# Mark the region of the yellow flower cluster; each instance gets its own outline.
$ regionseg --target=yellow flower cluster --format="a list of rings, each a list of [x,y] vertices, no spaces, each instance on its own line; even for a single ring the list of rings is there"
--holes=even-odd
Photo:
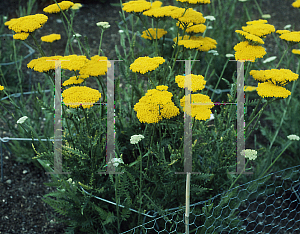
[[[242,27],[243,31],[241,30],[236,30],[236,32],[242,35],[247,41],[243,41],[237,44],[234,48],[235,52],[236,50],[235,56],[236,60],[250,60],[254,63],[256,58],[262,58],[266,53],[265,49],[261,46],[256,44],[264,44],[264,41],[259,37],[264,37],[268,34],[269,34],[276,31],[273,25],[267,24],[267,20],[263,20],[259,19],[261,20],[248,21],[246,27]]]
[[[101,97],[101,93],[97,90],[84,86],[79,86],[81,87],[72,87],[65,90],[62,94],[64,104],[72,108],[78,108],[81,104],[83,108],[89,108],[93,106],[93,104],[97,102]]]
[[[70,1],[63,1],[59,3],[58,2],[58,6],[57,4],[53,4],[48,6],[43,9],[44,12],[52,14],[50,13],[56,13],[60,12],[60,7],[62,11],[69,9],[71,7],[73,7],[74,3]]]
[[[257,87],[251,86],[244,86],[244,91],[246,92],[250,92],[255,91]]]
[[[150,17],[160,18],[167,17],[171,16],[171,12],[176,9],[178,9],[178,7],[174,6],[163,6],[165,7],[152,8],[148,10],[143,12],[143,15]]]
[[[45,36],[41,37],[41,40],[45,42],[50,42],[50,43],[56,40],[60,40],[61,39],[61,35],[59,34],[52,34]]]
[[[156,123],[160,121],[164,118],[169,119],[178,115],[179,114],[179,110],[174,104],[171,99],[173,94],[167,91],[168,86],[158,86],[154,89],[148,90],[144,97],[141,98],[138,103],[135,104],[134,109],[137,113],[137,117],[141,123]]]
[[[280,38],[287,41],[296,42],[300,42],[300,33],[299,31],[295,31],[293,32],[285,33],[280,36]]]
[[[258,58],[262,58],[266,53],[265,49],[261,46],[258,46],[250,45],[248,41],[244,41],[239,43],[234,47],[235,52],[236,50],[235,56],[236,60],[251,60],[251,62],[255,62],[255,59]]]
[[[252,70],[250,71],[250,75],[252,75],[255,80],[259,81],[264,82],[268,81],[276,85],[284,85],[288,82],[294,81],[298,79],[299,75],[292,72],[291,70],[287,69],[272,69],[270,70],[259,70],[261,71],[256,70]]]
[[[291,70],[287,69],[272,69],[270,70],[260,70],[262,71],[255,70],[251,70],[250,73],[256,81],[257,80],[265,83],[262,83],[258,84],[257,91],[258,95],[262,97],[281,97],[285,98],[289,96],[291,92],[281,86],[286,84],[288,82],[294,81],[298,79],[299,75],[292,72]]]
[[[186,34],[187,33],[203,33],[206,29],[206,25],[203,24],[193,25],[193,23],[191,23],[187,24]],[[177,21],[176,26],[178,26],[182,29],[184,29],[183,25],[179,22],[178,23]]]
[[[135,60],[130,66],[130,69],[134,72],[138,72],[142,74],[144,74],[149,71],[152,71],[159,67],[159,65],[164,63],[165,61],[166,60],[161,57],[157,57],[151,58],[147,56],[143,57],[140,57]]]
[[[179,8],[172,11],[171,12],[171,17],[187,24],[190,23],[198,24],[202,24],[205,23],[206,19],[204,18],[202,13],[196,11],[192,8],[188,8],[185,12],[185,9],[183,8]]]
[[[205,120],[210,119],[211,114],[212,114],[211,110],[214,106],[213,102],[211,102],[211,100],[209,97],[209,96],[201,94],[191,94],[191,103],[194,103],[198,105],[191,105],[191,113],[186,113],[191,116],[198,120]],[[185,95],[181,100],[180,98],[180,103],[183,108],[183,111],[185,111]]]
[[[64,86],[75,84],[79,84],[83,82],[84,80],[85,79],[89,77],[88,75],[79,75],[78,80],[76,76],[73,76],[71,77],[62,84]]]
[[[276,33],[280,34],[289,33],[291,32],[288,30],[277,30]]]
[[[152,1],[151,8],[152,9],[156,9],[161,7],[162,3],[161,1],[154,1],[153,3]]]
[[[292,52],[293,54],[300,55],[300,49],[293,49]]]
[[[144,0],[140,0],[136,1],[131,1],[122,4],[123,6],[123,11],[128,12],[135,12],[137,13],[145,11],[151,9],[151,3]]]
[[[210,4],[210,0],[175,0],[179,2],[184,2],[182,3],[186,2],[190,4]]]
[[[259,83],[257,89],[256,89],[259,96],[263,97],[278,97],[287,98],[291,93],[290,91],[280,86],[277,86],[273,84],[270,82],[265,82],[263,83]]]
[[[4,90],[4,86],[1,86],[0,84],[0,91],[3,90]]]
[[[213,39],[208,37],[196,36],[190,36],[186,35],[183,37],[180,36],[178,39],[178,45],[182,45],[187,48],[191,49],[195,48],[200,51],[208,51],[216,48],[217,42]],[[172,40],[175,42],[177,41],[177,37]]]
[[[264,44],[264,41],[259,37],[248,33],[241,30],[236,30],[235,32],[241,35],[246,39],[251,41],[256,42],[260,44]]]
[[[41,14],[37,14],[35,15],[31,15],[22,17],[15,19],[11,19],[11,20],[4,23],[10,29],[16,32],[17,33],[27,33],[32,32],[39,28],[40,28],[47,22],[48,18],[46,15]]]
[[[95,55],[96,56],[91,57],[91,60],[88,60],[82,68],[80,68],[80,72],[79,72],[81,75],[96,76],[94,77],[98,76],[105,75],[107,71],[107,67],[111,67],[111,63],[109,62],[108,64],[107,59],[107,57]]]
[[[253,21],[247,22],[248,25],[242,28],[244,31],[257,36],[260,37],[265,36],[273,32],[275,32],[275,28],[273,25],[267,24],[267,20],[255,20],[257,21]]]
[[[292,6],[295,8],[300,8],[300,0],[296,0],[293,4],[292,2]]]
[[[50,57],[43,57],[36,59],[31,60],[27,65],[27,67],[36,70],[34,71],[43,72],[47,72],[50,70],[54,70],[55,68],[55,62],[46,61],[49,60],[53,60],[58,59],[63,60],[63,56],[52,56]],[[65,63],[65,61],[61,61],[61,64]]]
[[[147,32],[147,30],[143,31],[141,37],[145,38],[146,39],[152,40],[152,38],[153,37],[153,39],[157,39],[155,38],[159,39],[165,35],[166,33],[167,35],[167,31],[166,31],[163,29],[157,28],[159,29],[154,28],[153,30],[153,28],[149,28]],[[152,37],[149,34],[150,31],[150,33],[152,36]],[[157,31],[157,36],[156,33],[156,29]]]
[[[22,33],[18,33],[13,35],[14,40],[15,39],[22,40],[26,40],[28,38],[29,34],[30,33],[24,33],[26,32]]]
[[[192,82],[191,87],[193,92],[204,89],[206,82],[204,79],[205,78],[201,75],[197,75],[191,74],[191,82]],[[180,88],[185,88],[186,77],[187,76],[177,75],[175,78],[175,82],[177,83]],[[188,84],[186,84],[187,88],[188,86]]]

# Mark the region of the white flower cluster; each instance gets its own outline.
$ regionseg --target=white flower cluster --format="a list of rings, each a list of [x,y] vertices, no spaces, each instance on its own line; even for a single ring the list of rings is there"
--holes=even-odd
[[[300,137],[296,135],[290,135],[286,137],[290,140],[295,140],[299,141],[300,139]]]
[[[244,157],[247,158],[250,160],[255,160],[257,157],[257,152],[256,150],[246,149],[247,150],[243,150],[241,153],[242,156],[246,156]]]
[[[108,22],[100,22],[96,23],[97,26],[102,28],[105,29],[109,28],[110,26]]]
[[[145,138],[143,135],[133,135],[132,137],[131,135],[130,143],[132,144],[136,144],[141,140]]]
[[[123,160],[120,158],[113,158],[111,161],[112,161],[114,167],[119,167],[117,166],[121,163],[124,164]],[[110,163],[112,162],[109,162],[109,164]]]

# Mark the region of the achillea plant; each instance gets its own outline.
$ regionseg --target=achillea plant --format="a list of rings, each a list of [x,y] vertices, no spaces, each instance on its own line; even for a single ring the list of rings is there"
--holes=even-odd
[[[224,100],[230,104],[235,104],[237,91],[236,79],[233,72],[231,81],[224,73],[230,57],[235,56],[236,60],[244,61],[246,66],[245,106],[256,105],[253,111],[245,114],[246,126],[245,131],[246,139],[251,135],[267,105],[291,97],[295,91],[295,83],[298,79],[299,67],[296,73],[288,69],[276,69],[283,62],[284,54],[275,68],[271,61],[267,64],[275,69],[265,70],[250,70],[252,66],[267,54],[263,45],[268,44],[266,36],[274,32],[276,28],[265,20],[248,21],[245,27],[236,27],[236,33],[241,36],[241,42],[235,45],[230,42],[230,51],[225,52],[218,48],[224,34],[215,39],[209,36],[219,29],[214,22],[219,20],[217,15],[205,17],[198,10],[198,5],[209,6],[210,0],[177,0],[178,6],[163,6],[161,2],[131,1],[122,4],[122,19],[125,23],[120,34],[124,55],[116,48],[118,59],[124,61],[120,69],[122,74],[117,78],[115,88],[115,133],[109,132],[105,108],[102,104],[107,104],[106,92],[104,79],[112,65],[109,58],[101,51],[103,33],[109,28],[109,22],[98,22],[101,31],[98,55],[91,55],[86,47],[80,42],[80,34],[75,33],[72,26],[76,11],[67,12],[75,3],[65,1],[48,6],[43,10],[48,13],[59,13],[65,20],[68,41],[64,55],[52,56],[46,54],[32,33],[46,23],[49,17],[42,15],[27,17],[24,25],[21,19],[10,20],[6,25],[17,33],[29,33],[40,50],[41,57],[34,59],[27,64],[28,68],[46,74],[53,86],[55,82],[54,74],[56,61],[61,60],[62,78],[62,121],[63,125],[62,168],[70,174],[52,174],[52,182],[46,185],[57,187],[57,191],[45,195],[43,200],[65,216],[65,221],[69,226],[68,231],[75,233],[121,233],[140,225],[139,230],[144,231],[143,217],[152,210],[167,218],[156,221],[160,229],[166,227],[165,219],[172,224],[168,231],[184,233],[188,224],[187,219],[195,220],[199,233],[214,233],[217,226],[220,231],[239,231],[243,229],[235,211],[246,197],[244,193],[239,194],[237,183],[245,176],[228,173],[237,170],[236,154],[243,154],[247,160],[245,171],[251,160],[260,170],[252,176],[266,183],[269,178],[263,178],[291,145],[298,142],[299,137],[289,134],[282,147],[280,154],[270,148],[253,149],[237,152],[235,123],[237,118],[235,105],[226,105],[217,108],[214,97],[209,91],[208,86],[217,89],[221,80],[226,82],[230,91]],[[39,141],[44,148],[38,152],[35,147],[36,143],[31,144],[36,154],[34,158],[49,172],[56,172],[53,149]],[[136,33],[130,38],[126,24],[124,11],[134,15],[141,23],[141,28],[131,28],[143,32],[142,39],[146,44],[143,48],[136,39]],[[182,223],[183,206],[208,199],[224,192],[226,196],[219,197],[212,203],[196,206],[193,215],[187,209],[185,225],[179,226],[174,223]],[[23,117],[17,122],[27,135],[35,133],[30,121],[32,116]],[[186,177],[174,172],[184,172],[188,149],[192,156],[192,171],[200,174],[192,174],[187,173]],[[191,119],[190,148],[186,147],[185,124],[186,119]],[[114,158],[108,161],[106,150],[114,134]],[[51,102],[40,101],[41,106],[52,115],[55,113]],[[176,60],[200,60],[192,64],[188,75],[183,63]],[[223,58],[223,62],[217,65],[222,68],[220,74],[213,66],[213,61]],[[87,78],[96,80],[98,87],[87,87],[86,82]],[[263,165],[263,154],[276,159],[267,165]],[[249,85],[249,75],[260,82],[257,87]],[[290,40],[296,35],[288,36],[289,32],[279,32],[284,40]],[[69,42],[75,35],[78,41],[78,48],[73,47]],[[170,208],[178,207],[178,215],[170,217]],[[112,166],[118,174],[105,174],[107,169]],[[293,82],[292,92],[283,86],[288,82]],[[120,77],[126,81],[126,87],[119,87]],[[218,79],[217,84],[211,83],[210,78],[217,75]],[[126,36],[130,46],[128,53],[125,42]],[[250,95],[256,95],[256,100],[249,100]],[[167,35],[174,40],[170,42],[165,40]],[[135,45],[139,50],[138,54],[134,53]],[[0,85],[0,90],[6,94],[5,90]],[[206,217],[195,215],[205,213]],[[172,26],[166,27],[170,21]],[[264,106],[259,110],[261,102]],[[197,62],[202,65],[197,68]],[[119,100],[122,92],[123,99]],[[235,49],[235,55],[231,54]]]

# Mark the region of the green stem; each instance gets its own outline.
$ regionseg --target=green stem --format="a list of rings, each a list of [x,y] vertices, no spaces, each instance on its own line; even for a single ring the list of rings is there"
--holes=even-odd
[[[102,41],[104,30],[102,29],[101,28],[102,32],[101,33],[99,47],[98,52],[98,56],[100,56],[100,52],[102,51],[103,52],[101,49]]]
[[[289,97],[285,106],[287,107],[284,110],[279,126],[276,131],[275,135],[274,135],[269,147],[270,150],[277,136],[282,125],[286,115],[287,111],[287,110],[289,107],[290,102],[292,98],[292,96],[294,92],[296,81],[293,82],[293,83],[291,95]],[[299,68],[299,63],[298,66]]]
[[[246,132],[249,126],[252,121],[253,116],[255,113],[262,100],[262,97],[260,97],[259,101],[255,108],[251,114],[249,120],[251,120],[251,122],[249,123],[245,129],[245,133]]]
[[[225,66],[223,66],[223,69],[217,83],[214,89],[215,90],[216,90],[222,77],[224,73],[226,68],[229,61],[230,60],[227,60]],[[211,97],[211,99],[212,101],[215,93],[214,91]],[[210,65],[211,61],[210,61],[209,65]]]
[[[118,182],[119,178],[119,174],[116,174],[115,177],[116,177],[115,186],[115,197],[116,201],[117,217],[118,233],[120,233],[120,229],[119,214],[119,207],[118,203],[119,205],[119,200],[117,194]]]
[[[37,41],[35,37],[34,32],[29,34],[31,35],[30,36],[33,38],[34,42],[42,56],[45,57],[46,57],[46,56],[43,50],[40,45]]]
[[[246,166],[247,166],[249,161],[247,161],[245,166],[243,170],[238,176],[235,180],[231,185],[229,189],[227,190],[229,191],[240,177],[243,173],[244,171],[245,173]]]
[[[141,151],[139,145],[140,144],[136,144],[138,145],[138,147],[140,154],[140,192],[139,197],[140,201],[139,210],[138,221],[138,225],[140,222],[141,209],[142,199],[142,156]]]
[[[279,158],[283,153],[292,143],[293,142],[289,142],[287,145],[277,157],[272,163],[266,170],[259,178],[262,178],[265,174],[274,164]]]
[[[287,47],[289,48],[285,50],[279,62],[275,68],[276,70],[278,68],[284,57],[290,48],[290,46]]]
[[[259,12],[261,15],[262,17],[263,13],[258,3],[257,4],[257,0],[254,0]]]

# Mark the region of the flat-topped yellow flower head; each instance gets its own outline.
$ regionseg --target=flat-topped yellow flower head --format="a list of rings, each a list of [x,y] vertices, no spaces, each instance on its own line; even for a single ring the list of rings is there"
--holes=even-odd
[[[47,22],[48,18],[46,15],[42,14],[38,14],[34,15],[31,15],[22,17],[15,19],[11,19],[11,20],[4,23],[10,29],[16,32],[17,33],[29,33],[34,31],[39,28],[40,28]]]
[[[160,85],[162,86],[156,86],[156,89],[148,90],[144,97],[141,98],[138,103],[135,104],[134,109],[137,113],[137,117],[141,123],[156,123],[160,121],[164,118],[169,119],[178,115],[179,114],[179,110],[174,104],[171,99],[173,94],[167,91],[168,86]]]
[[[123,6],[123,11],[130,13],[133,12],[139,13],[151,9],[151,3],[144,0],[139,0],[137,1],[131,1],[122,4]]]
[[[161,63],[162,65],[165,61],[166,60],[162,58],[164,57],[157,57],[151,58],[147,56],[143,57],[140,57],[135,60],[130,66],[130,69],[134,72],[138,72],[142,74],[144,74],[149,71],[152,71],[158,68]]]
[[[94,103],[96,103],[101,97],[101,93],[97,90],[84,86],[76,86],[67,89],[63,91],[62,95],[64,104],[72,108],[76,108],[80,106],[82,106],[84,109],[92,107]]]
[[[56,3],[48,6],[43,9],[44,12],[52,14],[50,13],[57,13],[61,11],[61,10],[63,11],[69,9],[69,8],[74,6],[74,3],[70,1],[63,1],[59,3],[58,2],[58,6]]]
[[[45,36],[41,37],[41,40],[45,42],[50,42],[50,43],[56,40],[60,40],[61,39],[61,35],[59,34],[52,34]]]

